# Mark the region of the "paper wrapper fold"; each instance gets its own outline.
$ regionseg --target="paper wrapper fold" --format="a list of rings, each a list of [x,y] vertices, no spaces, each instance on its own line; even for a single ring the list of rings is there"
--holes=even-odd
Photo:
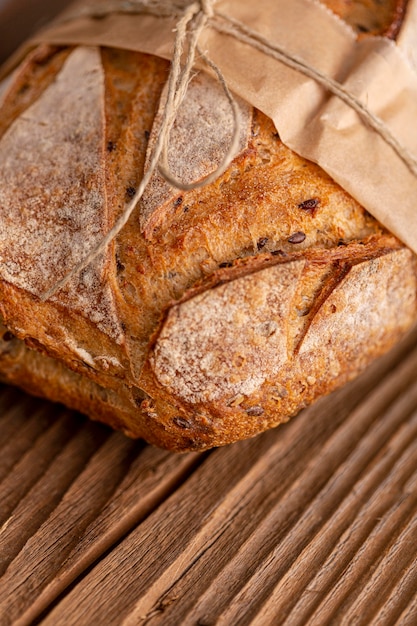
[[[231,90],[272,118],[283,142],[298,154],[317,163],[384,225],[417,253],[417,178],[390,146],[347,105],[311,79],[231,36],[217,31],[215,21],[204,30],[198,44],[220,68]],[[341,84],[362,101],[375,116],[379,117],[411,155],[417,158],[417,0],[410,0],[404,23],[396,44],[384,38],[370,38],[358,40],[354,32],[322,5],[312,0],[217,0],[214,7],[216,13],[231,16]],[[31,40],[30,45],[38,43],[97,45],[124,48],[171,58],[176,18],[147,15],[125,15],[116,13],[101,19],[79,17],[54,24]],[[77,3],[63,15],[69,16],[88,6],[99,7],[100,0]]]

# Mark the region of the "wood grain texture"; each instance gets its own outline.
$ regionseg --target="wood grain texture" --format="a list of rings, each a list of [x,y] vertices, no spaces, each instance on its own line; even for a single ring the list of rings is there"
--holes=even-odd
[[[30,623],[34,614],[38,614],[78,576],[152,510],[182,479],[184,472],[188,472],[199,459],[198,455],[177,456],[144,446],[142,442],[134,441],[55,405],[35,401],[20,394],[24,401],[15,404],[3,413],[5,424],[10,426],[10,413],[17,416],[17,429],[11,436],[9,444],[1,448],[4,470],[0,488],[0,573],[0,624],[12,624],[17,620]],[[28,403],[35,409],[32,414],[27,407]],[[9,390],[4,390],[5,396],[10,395]]]
[[[76,624],[136,625],[287,624],[416,624],[417,612],[416,524],[417,520],[417,329],[392,353],[375,364],[360,379],[307,410],[287,425],[250,440],[203,454],[174,455],[128,439],[59,406],[37,401],[7,387],[0,392],[0,625],[5,626]]]

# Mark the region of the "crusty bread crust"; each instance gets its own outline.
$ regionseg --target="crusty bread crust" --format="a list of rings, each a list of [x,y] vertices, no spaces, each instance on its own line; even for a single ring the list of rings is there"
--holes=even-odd
[[[380,0],[322,0],[329,8],[347,22],[359,33],[378,35],[383,35],[394,39],[398,33],[402,23],[406,9],[408,0],[385,0],[381,3]]]
[[[201,449],[241,439],[281,423],[315,399],[347,381],[396,342],[416,318],[416,258],[316,165],[297,156],[282,144],[269,118],[241,103],[242,115],[247,123],[237,158],[218,180],[200,190],[181,193],[153,180],[152,197],[147,197],[104,256],[47,303],[40,301],[41,293],[64,274],[104,235],[136,188],[145,168],[155,115],[168,68],[164,60],[127,51],[81,47],[62,50],[42,45],[27,58],[4,97],[0,130],[0,165],[7,174],[0,183],[1,243],[0,311],[4,325],[0,342],[0,369],[2,378],[29,391],[62,402],[126,432],[172,450]],[[185,172],[200,177],[211,164],[200,164],[202,150],[190,140],[187,159],[197,162]],[[200,76],[193,95],[195,108],[211,87],[211,78]],[[216,160],[216,132],[209,137]],[[73,104],[76,100],[82,112],[82,125]]]

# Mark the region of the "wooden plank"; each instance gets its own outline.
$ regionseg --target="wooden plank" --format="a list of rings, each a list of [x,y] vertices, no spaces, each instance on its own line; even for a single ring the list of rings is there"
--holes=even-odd
[[[47,470],[57,455],[57,451],[61,450],[66,445],[76,429],[76,423],[72,415],[68,412],[60,420],[54,420],[44,411],[43,417],[37,412],[29,422],[32,427],[35,423],[38,429],[44,427],[43,432],[29,443],[28,449],[22,454],[17,462],[11,467],[9,472],[0,484],[0,526],[8,520],[19,503]],[[10,449],[4,451],[4,460],[13,458],[17,451],[12,455]],[[22,437],[22,430],[19,435],[14,437],[14,442],[21,444],[26,437]]]
[[[97,424],[90,423],[81,429],[76,429],[65,445],[59,444],[52,462],[48,464],[36,482],[3,523],[0,536],[0,571],[2,575],[19,553],[26,543],[39,529],[55,508],[66,491],[85,466],[91,456],[108,434],[104,429],[100,429]],[[7,490],[12,489],[15,483],[17,490],[22,476],[13,472],[6,483]],[[36,458],[38,450],[43,448],[43,437],[37,438],[31,451]],[[1,601],[0,602],[0,615],[2,614]],[[29,466],[29,474],[33,471]],[[45,437],[50,433],[46,432]],[[63,426],[67,425],[66,421]]]
[[[412,601],[408,606],[404,608],[399,618],[397,623],[403,626],[414,626],[417,622],[417,592]]]
[[[86,569],[163,500],[192,468],[202,455],[194,454],[179,456],[146,446],[141,442],[131,440],[100,425],[46,403],[41,403],[45,419],[36,424],[39,413],[27,416],[22,428],[22,438],[16,433],[11,452],[14,460],[19,449],[21,457],[17,463],[8,463],[10,471],[0,485],[2,524],[0,531],[0,570],[3,575],[0,579],[0,624],[12,624],[25,619],[25,613],[29,611],[29,623],[72,582],[74,578]],[[33,435],[34,429],[37,434],[29,445],[29,432]]]
[[[14,597],[13,608],[19,616],[18,624],[30,624],[76,579],[122,538],[155,508],[183,479],[203,455],[193,454],[178,456],[146,446],[135,458],[125,477],[119,476],[120,484],[101,510],[99,506],[91,510],[91,499],[102,491],[102,479],[117,476],[117,463],[127,458],[118,451],[115,439],[121,435],[113,435],[99,461],[92,461],[91,466],[79,478],[52,515],[12,565],[0,585],[0,595],[3,590]],[[28,594],[28,583],[34,571],[36,575],[36,586],[31,586]],[[61,560],[54,564],[54,555],[58,545]],[[134,443],[123,437],[123,444]],[[0,612],[4,609],[0,601]],[[10,609],[6,600],[5,608]],[[105,472],[103,462],[107,465]],[[72,540],[69,546],[68,537]]]
[[[0,459],[6,455],[1,455],[3,446],[7,445],[13,438],[15,434],[27,420],[27,416],[23,409],[21,400],[23,395],[28,403],[31,403],[31,399],[16,388],[0,385],[0,413],[1,417],[0,442]],[[32,405],[32,412],[35,410]]]
[[[3,445],[0,450],[0,482],[11,471],[13,467],[32,446],[35,440],[52,424],[54,418],[49,409],[42,411],[42,405],[35,403],[31,408],[30,403],[30,399],[23,395],[23,404],[17,401],[14,405],[1,414],[5,416],[4,432],[1,428],[4,438]]]
[[[330,399],[305,412],[284,427],[252,440],[212,452],[181,487],[78,582],[45,617],[41,624],[88,624],[92,622],[111,624],[171,624],[252,623],[280,623],[274,608],[277,596],[288,612],[294,609],[294,584],[297,599],[319,597],[308,609],[316,623],[326,623],[322,617],[342,619],[355,598],[366,584],[370,585],[371,566],[384,551],[395,550],[414,530],[411,520],[416,505],[411,495],[404,499],[400,487],[410,481],[417,466],[415,437],[416,427],[417,387],[414,383],[417,360],[416,350],[394,371],[389,373],[376,367],[372,375],[379,384],[366,398],[353,395],[365,381],[358,381]],[[314,587],[313,580],[325,576],[327,595]],[[373,614],[382,608],[377,595],[371,597]],[[299,583],[295,577],[304,567],[308,572]],[[391,529],[388,534],[376,534],[377,527]],[[407,568],[410,564],[402,557],[401,563]]]
[[[373,626],[380,624],[404,624],[408,621],[404,617],[404,607],[407,607],[406,611],[408,612],[414,603],[414,615],[413,624],[417,623],[417,561],[415,557],[415,548],[414,545],[410,551],[413,560],[409,567],[404,568],[403,574],[397,585],[391,587],[391,592],[385,603],[375,615],[370,623]]]
[[[366,589],[365,606],[357,609],[356,604],[361,582],[376,565],[381,555],[393,539],[396,549],[403,543],[392,531],[394,524],[397,532],[402,521],[407,523],[410,512],[415,511],[417,495],[398,505],[398,494],[409,475],[417,466],[417,416],[403,437],[392,437],[380,451],[370,470],[365,471],[335,512],[327,518],[326,523],[310,541],[276,586],[257,616],[260,621],[280,623],[285,619],[292,624],[324,624],[332,622],[341,623],[347,614],[350,620],[354,615],[360,615],[360,623],[370,624],[373,601],[380,605],[383,596],[371,579],[364,585]],[[334,597],[334,603],[331,608],[325,606],[327,593]],[[407,559],[401,558],[394,563],[402,568],[407,565]],[[285,543],[274,556],[279,559],[285,548]],[[388,533],[383,531],[381,519],[386,520]],[[342,603],[344,596],[350,594],[351,603]],[[349,571],[357,561],[357,567],[350,577]],[[404,450],[410,443],[410,438],[414,443],[410,446],[411,450]],[[408,555],[413,558],[414,552],[408,548]],[[393,577],[394,568],[388,570]]]

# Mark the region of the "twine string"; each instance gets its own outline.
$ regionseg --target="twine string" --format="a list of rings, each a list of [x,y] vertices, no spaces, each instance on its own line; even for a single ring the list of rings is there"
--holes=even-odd
[[[159,163],[159,171],[166,181],[172,186],[183,191],[187,191],[202,187],[211,183],[218,179],[228,168],[239,149],[241,124],[239,114],[239,109],[236,101],[229,89],[222,74],[219,69],[205,54],[197,45],[197,50],[200,56],[216,75],[222,87],[231,108],[233,119],[233,128],[231,140],[228,148],[219,165],[215,170],[198,181],[191,183],[186,183],[174,177],[169,168],[168,161],[169,138],[170,132],[166,134],[164,145]]]
[[[413,175],[417,177],[417,159],[397,139],[382,120],[370,111],[365,104],[347,90],[339,83],[281,47],[273,43],[243,23],[214,9],[215,0],[197,0],[191,3],[186,0],[178,0],[174,3],[170,0],[128,0],[121,3],[109,3],[104,7],[81,10],[63,19],[60,23],[71,21],[79,17],[102,18],[114,13],[138,14],[142,13],[166,17],[177,17],[174,51],[168,81],[167,93],[162,115],[160,129],[148,167],[135,194],[111,229],[103,238],[71,271],[41,296],[41,300],[45,301],[57,293],[104,251],[126,224],[154,174],[157,169],[170,185],[182,190],[191,190],[211,183],[224,173],[238,150],[240,133],[239,110],[220,70],[199,48],[198,41],[203,30],[208,26],[256,49],[315,81],[352,108],[368,126],[376,132],[395,152]],[[201,180],[189,184],[175,179],[168,166],[169,138],[181,104],[186,96],[194,65],[196,52],[217,77],[231,107],[233,118],[233,130],[229,147],[217,169]],[[186,51],[184,66],[182,62],[185,47]]]
[[[182,70],[181,62],[189,26],[195,16],[199,15],[199,21],[195,30],[200,34],[205,25],[209,15],[201,10],[201,5],[196,1],[187,7],[176,25],[176,32],[173,57],[168,80],[168,87],[166,101],[162,117],[160,131],[148,167],[134,196],[126,206],[122,214],[109,231],[95,247],[60,280],[55,283],[52,287],[41,295],[41,300],[46,301],[66,286],[73,277],[79,274],[98,256],[104,251],[126,224],[157,168],[169,131],[173,124],[179,107],[185,95],[189,80],[195,54],[196,41],[195,37],[190,41],[194,46],[193,51],[190,44],[185,66]],[[210,3],[214,0],[205,0]]]
[[[282,63],[312,79],[341,100],[356,112],[366,124],[376,132],[396,153],[412,173],[417,177],[417,159],[401,144],[382,120],[368,109],[366,105],[339,83],[294,55],[289,54],[285,49],[273,44],[259,33],[237,20],[227,15],[218,12],[215,14],[225,22],[217,21],[213,26],[217,31],[234,37],[240,41],[247,44],[276,59]]]

